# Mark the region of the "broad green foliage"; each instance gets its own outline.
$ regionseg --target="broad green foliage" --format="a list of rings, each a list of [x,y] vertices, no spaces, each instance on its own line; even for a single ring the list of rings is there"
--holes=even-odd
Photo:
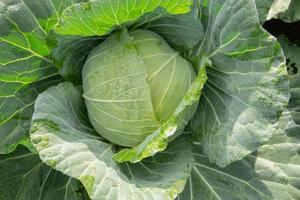
[[[158,8],[163,8],[169,13],[174,14],[178,14],[185,13],[189,12],[191,7],[193,3],[193,0],[166,0],[168,1],[155,0],[93,0],[87,1],[89,2],[74,5],[65,10],[63,14],[60,23],[56,27],[56,32],[60,34],[69,35],[92,36],[97,35],[101,36],[106,34],[110,32],[114,28],[128,22],[133,22],[145,14],[153,11]]]
[[[22,85],[16,88],[13,94],[7,95],[8,90],[15,88],[10,88],[14,82],[3,83],[0,91],[3,96],[4,97],[0,97],[1,106],[0,109],[0,116],[3,117],[0,126],[0,153],[6,153],[10,152],[15,149],[19,142],[22,143],[27,139],[33,111],[33,107],[35,100],[39,94],[48,88],[60,82],[62,78],[55,76],[46,79],[34,82],[34,83]]]
[[[18,200],[22,199],[35,200],[71,200],[75,199],[80,200],[89,200],[89,199],[83,187],[80,182],[52,169],[42,162],[37,155],[30,152],[25,147],[19,147],[12,153],[4,155],[0,155],[0,199],[7,200]]]
[[[288,79],[284,60],[284,56],[278,42],[261,28],[257,15],[255,4],[253,0],[213,0],[203,9],[208,12],[204,14],[210,17],[201,19],[206,31],[204,39],[201,44],[197,49],[197,53],[207,55],[211,60],[212,64],[207,69],[208,79],[204,89],[197,113],[192,120],[192,128],[203,145],[204,153],[208,155],[211,162],[214,162],[223,167],[232,162],[240,159],[256,150],[258,147],[269,139],[276,128],[278,117],[287,105],[289,100]]]
[[[274,2],[271,7],[268,14],[267,19],[268,20],[274,18],[279,19],[286,22],[295,22],[299,20],[300,20],[300,1],[298,0],[274,0]]]
[[[275,0],[255,0],[256,4],[256,6],[258,14],[261,24],[263,24],[266,20],[270,9],[274,1]]]
[[[210,200],[300,200],[300,112],[299,45],[283,37],[274,38],[260,26],[268,19],[275,18],[288,22],[294,22],[300,19],[299,0],[68,0],[0,0],[0,200]]]
[[[288,69],[291,79],[290,87],[291,89],[291,97],[289,105],[289,109],[293,117],[295,122],[299,125],[299,129],[297,130],[300,130],[300,47],[296,44],[291,43],[288,39],[282,36],[278,38],[280,43],[281,44],[285,54]]]
[[[291,116],[286,111],[279,123],[280,129],[274,133],[270,141],[262,146],[254,153],[248,156],[242,160],[229,165],[225,168],[220,168],[215,165],[210,163],[206,155],[201,152],[201,148],[199,143],[194,143],[194,157],[196,162],[193,168],[192,175],[187,184],[185,190],[177,199],[180,200],[190,200],[194,199],[201,200],[229,200],[236,199],[259,200],[297,200],[300,196],[300,156],[298,152],[300,147],[300,142],[299,133],[292,135],[284,132],[284,128],[288,126],[291,120]]]
[[[182,100],[195,77],[195,73],[189,63],[180,56],[179,53],[172,50],[162,38],[153,32],[140,30],[129,33],[123,32],[112,36],[90,53],[83,70],[83,93],[87,107],[90,120],[97,132],[112,143],[124,146],[132,147],[137,145],[166,122],[171,116]],[[196,107],[194,105],[194,109],[189,112],[178,125],[181,130],[193,114]]]
[[[146,199],[174,199],[178,193],[182,191],[186,181],[189,177],[193,161],[192,156],[190,139],[184,136],[174,141],[167,150],[157,155],[136,164],[119,164],[114,161],[112,157],[115,150],[114,146],[104,142],[97,138],[94,130],[90,127],[84,111],[84,104],[81,95],[81,89],[73,86],[69,83],[63,83],[59,85],[51,88],[39,96],[35,105],[35,110],[31,132],[31,138],[34,145],[40,153],[41,159],[50,166],[72,177],[79,179],[85,187],[91,198],[96,200],[103,199],[111,200],[122,198],[127,200]]]
[[[28,131],[30,123],[32,111],[32,106],[36,97],[45,87],[49,87],[54,80],[57,73],[52,61],[49,59],[50,49],[46,43],[47,32],[56,22],[61,10],[75,1],[55,0],[31,1],[33,0],[16,0],[12,1],[6,0],[1,0],[0,3],[0,68],[0,153],[7,153],[14,149],[20,139],[22,139]]]

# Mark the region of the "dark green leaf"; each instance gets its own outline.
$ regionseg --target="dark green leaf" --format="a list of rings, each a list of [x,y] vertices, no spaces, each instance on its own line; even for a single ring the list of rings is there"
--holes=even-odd
[[[80,182],[52,169],[42,162],[37,154],[34,154],[25,148],[20,146],[12,153],[0,156],[0,199],[7,200],[87,200],[89,199],[83,187]]]
[[[41,1],[23,0],[16,0],[12,1],[6,0],[1,0],[0,5],[0,92],[0,153],[6,153],[12,151],[20,140],[25,137],[30,123],[32,111],[32,106],[37,95],[47,87],[54,84],[57,80],[57,71],[49,57],[51,50],[46,43],[47,33],[53,25],[57,22],[57,18],[63,8],[78,1],[66,0],[45,0]]]
[[[186,14],[173,15],[169,14],[163,9],[158,9],[151,13],[145,15],[136,22],[133,26],[135,28],[141,28],[141,27],[149,29],[159,34],[164,37],[169,44],[178,51],[184,53],[191,50],[203,37],[203,28],[199,18],[200,15],[198,5],[196,0],[194,0],[194,4],[190,12]]]
[[[186,14],[184,15],[168,15],[153,21],[149,23],[146,27],[147,28],[163,36],[169,44],[179,51],[190,50],[202,39],[203,35],[203,29],[200,21],[197,16],[193,16],[192,14]]]
[[[77,85],[82,83],[82,77],[81,72],[87,56],[94,47],[101,43],[102,39],[97,37],[88,37],[88,38],[72,36],[56,36],[57,38],[56,45],[52,52],[52,55],[56,65],[59,69],[59,74],[67,80]]]

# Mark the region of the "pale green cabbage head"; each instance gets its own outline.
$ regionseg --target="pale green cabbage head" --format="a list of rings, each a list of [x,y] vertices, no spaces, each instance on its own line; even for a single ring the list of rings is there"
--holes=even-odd
[[[177,52],[170,47],[164,40],[164,39],[154,32],[142,30],[137,30],[129,33],[125,32],[114,34],[96,48],[90,53],[83,70],[83,86],[84,96],[90,120],[92,124],[99,134],[111,142],[118,145],[131,147],[137,145],[166,122],[171,116],[179,105],[196,76],[192,66]],[[196,109],[196,104],[183,113],[180,118],[181,122],[177,132],[173,138],[178,135],[194,113]]]

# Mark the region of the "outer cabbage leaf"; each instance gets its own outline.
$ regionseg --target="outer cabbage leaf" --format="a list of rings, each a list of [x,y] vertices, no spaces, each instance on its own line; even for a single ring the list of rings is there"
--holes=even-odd
[[[27,85],[22,85],[15,89],[14,94],[4,96],[0,97],[0,101],[2,105],[0,108],[1,111],[0,114],[4,119],[0,125],[0,153],[7,153],[13,151],[19,143],[29,147],[30,149],[30,143],[28,143],[28,135],[32,116],[33,112],[33,106],[38,94],[42,92],[46,89],[60,82],[62,80],[59,76],[55,76],[43,80],[37,81],[33,83]],[[7,89],[12,89],[10,83],[4,85],[0,88],[0,92],[5,93]]]
[[[288,23],[295,22],[299,20],[300,20],[300,2],[297,0],[256,0],[256,4],[260,20],[262,24],[266,21],[273,19],[279,19]]]
[[[56,22],[61,10],[72,3],[78,1],[50,0],[37,1],[27,0],[16,0],[12,1],[6,0],[0,0],[0,7],[0,77],[0,153],[7,153],[14,149],[17,144],[28,132],[34,101],[38,93],[46,87],[50,85],[57,73],[57,71],[49,57],[51,49],[47,46],[46,42],[47,32]]]
[[[72,177],[79,179],[83,184],[89,194],[90,198],[95,200],[103,199],[112,200],[121,198],[130,200],[141,199],[174,199],[178,193],[182,191],[186,181],[190,175],[193,159],[191,150],[192,146],[191,141],[185,136],[174,141],[167,150],[157,155],[136,164],[119,164],[114,161],[112,157],[116,147],[103,141],[97,135],[94,130],[90,127],[81,95],[82,91],[79,87],[75,87],[68,83],[63,83],[59,85],[51,88],[39,96],[35,105],[35,109],[31,131],[31,138],[34,145],[37,149],[42,160],[52,167]]]
[[[211,162],[223,167],[232,162],[240,159],[253,152],[262,144],[268,141],[277,126],[278,118],[286,107],[289,99],[289,92],[288,87],[289,83],[282,50],[278,42],[260,27],[254,0],[211,0],[203,10],[202,24],[204,25],[206,32],[204,39],[199,48],[197,48],[197,53],[206,55],[211,59],[212,65],[207,68],[208,79],[203,91],[203,94],[199,104],[198,110],[191,123],[193,129],[199,139],[201,139],[203,146],[203,152],[208,155]]]
[[[278,39],[284,51],[286,58],[287,65],[290,77],[291,77],[291,81],[290,86],[291,97],[288,108],[292,116],[295,123],[291,123],[287,130],[288,133],[292,135],[299,135],[300,131],[300,70],[300,48],[297,44],[293,43],[290,42],[289,39],[284,36],[280,36]]]
[[[170,0],[166,1],[156,0],[125,0],[127,1],[119,0],[91,0],[85,3],[76,4],[68,8],[64,11],[59,24],[56,27],[56,32],[60,34],[67,35],[93,36],[96,35],[101,36],[107,34],[115,28],[125,23],[134,22],[140,17],[147,13],[151,12],[159,8],[165,9],[168,13],[175,14],[179,14],[186,13],[190,11],[190,7],[193,3],[193,0]]]
[[[166,41],[175,49],[180,52],[185,53],[190,51],[203,37],[203,28],[201,23],[199,19],[200,15],[197,0],[194,0],[194,4],[190,12],[186,14],[179,14],[175,15],[169,14],[163,9],[158,9],[155,11],[145,15],[136,22],[133,26],[133,28],[139,27],[140,28],[142,27],[153,31],[163,36]]]
[[[260,19],[260,23],[263,24],[267,19],[268,14],[271,7],[274,2],[274,0],[255,0],[258,13],[259,19]]]
[[[59,68],[58,73],[67,80],[77,85],[82,84],[82,69],[87,56],[93,48],[103,41],[98,37],[91,37],[83,38],[85,37],[67,36],[62,36],[54,35],[55,48],[52,51],[52,56],[54,60],[55,64]]]
[[[299,20],[300,20],[300,1],[298,0],[274,0],[274,2],[271,7],[268,14],[267,19],[268,20],[272,19],[273,18],[279,19],[286,22],[290,23],[291,22],[295,22]]]
[[[196,161],[192,171],[192,175],[188,182],[184,191],[177,199],[180,200],[190,200],[194,199],[201,200],[230,200],[234,199],[257,200],[296,200],[300,199],[300,157],[299,153],[300,145],[300,141],[299,132],[292,134],[284,132],[284,127],[288,127],[293,123],[288,112],[286,112],[281,119],[279,131],[275,132],[269,142],[260,147],[256,152],[248,156],[242,160],[231,164],[224,168],[217,167],[216,165],[210,163],[206,155],[201,152],[200,143],[195,143],[194,153],[194,157]]]
[[[281,35],[278,39],[284,51],[286,57],[289,74],[291,78],[290,87],[291,97],[288,108],[290,111],[296,124],[298,124],[298,129],[300,132],[300,47],[296,44],[291,43],[286,37],[282,36]]]
[[[40,160],[37,154],[33,154],[23,147],[19,146],[15,151],[9,154],[3,155],[0,156],[0,199],[13,200],[27,199],[34,200],[68,200],[72,199],[83,200],[88,200],[89,198],[80,182],[50,168]]]
[[[181,51],[186,50],[190,50],[202,39],[203,35],[203,29],[201,23],[197,17],[190,14],[186,14],[184,15],[167,15],[163,17],[156,20],[150,22],[145,28],[149,29],[163,36],[169,44],[177,50]]]

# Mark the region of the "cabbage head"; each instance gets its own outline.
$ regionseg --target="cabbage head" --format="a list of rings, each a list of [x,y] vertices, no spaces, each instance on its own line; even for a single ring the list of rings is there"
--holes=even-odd
[[[91,51],[83,68],[83,90],[89,118],[93,126],[99,134],[111,142],[118,145],[132,147],[137,145],[166,122],[174,112],[182,100],[196,76],[194,70],[189,62],[167,44],[162,37],[153,32],[145,30],[136,30],[132,32],[123,31],[114,34],[109,37],[101,44]],[[183,112],[180,118],[180,126],[172,139],[179,135],[181,131],[194,113],[197,105],[196,105]]]

